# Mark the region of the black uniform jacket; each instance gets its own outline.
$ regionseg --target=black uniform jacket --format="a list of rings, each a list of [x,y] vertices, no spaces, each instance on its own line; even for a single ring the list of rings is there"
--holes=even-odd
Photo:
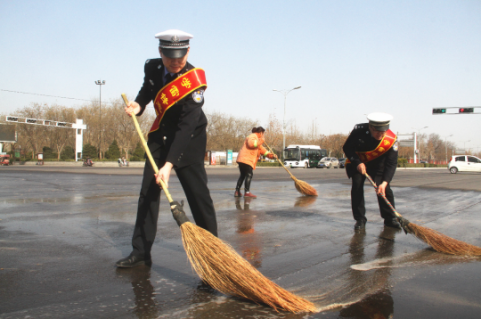
[[[362,124],[357,124],[347,139],[343,147],[344,153],[351,163],[346,165],[346,171],[349,178],[357,171],[357,166],[362,162],[356,153],[357,152],[364,152],[374,150],[379,145],[380,141],[373,138],[369,131],[369,126],[367,122]],[[365,163],[367,172],[373,179],[375,175],[382,176],[382,181],[390,182],[394,175],[397,167],[398,149],[396,142],[387,152],[371,161]]]
[[[172,163],[176,169],[195,163],[203,163],[205,154],[206,142],[206,135],[207,119],[202,109],[204,102],[204,98],[199,102],[195,102],[190,93],[188,95],[169,108],[163,117],[158,130],[149,134],[149,141],[154,141],[158,143],[149,144],[149,148],[161,148],[160,156],[161,162],[167,161]],[[146,61],[144,71],[145,73],[144,82],[135,100],[141,106],[141,110],[138,114],[139,117],[144,111],[147,104],[154,100],[158,92],[164,85],[163,81],[164,67],[162,59],[151,59]],[[186,63],[186,66],[178,73],[181,75],[194,68],[191,64]],[[154,154],[158,150],[150,150]]]

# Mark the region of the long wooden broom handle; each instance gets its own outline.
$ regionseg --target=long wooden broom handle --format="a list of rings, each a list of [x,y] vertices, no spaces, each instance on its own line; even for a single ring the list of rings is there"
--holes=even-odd
[[[284,165],[281,160],[277,157],[278,162],[282,165],[282,166],[289,174],[294,181],[296,179],[291,173]],[[270,152],[274,154],[272,150],[267,143],[265,143]]]
[[[149,148],[145,140],[135,115],[130,116],[133,120],[135,126],[140,138],[141,142],[148,157],[150,161],[151,165],[157,175],[159,171],[159,170],[153,158]],[[173,199],[170,194],[163,180],[161,178],[160,182],[162,188],[165,193],[169,203],[173,202]],[[122,93],[122,97],[127,107],[129,101],[124,93]]]
[[[378,196],[382,197],[393,212],[394,213],[400,218],[402,218],[402,217],[395,209],[386,197],[387,196],[379,194]],[[377,190],[377,186],[370,176],[366,173],[364,174],[371,183],[375,189],[376,190]]]

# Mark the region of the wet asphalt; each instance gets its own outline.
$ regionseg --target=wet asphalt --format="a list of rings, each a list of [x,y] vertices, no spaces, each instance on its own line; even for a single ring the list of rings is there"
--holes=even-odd
[[[238,172],[237,168],[208,168],[209,186],[216,208],[220,238],[231,245],[264,275],[283,287],[315,303],[320,312],[309,314],[278,313],[266,306],[227,296],[206,287],[192,270],[184,250],[179,229],[165,201],[161,205],[157,238],[152,251],[153,265],[117,270],[113,263],[129,253],[142,172],[142,168],[101,168],[30,166],[0,167],[2,191],[0,195],[0,318],[389,318],[481,318],[481,269],[480,258],[450,256],[436,252],[414,237],[383,225],[373,188],[366,183],[365,194],[368,221],[365,231],[354,232],[350,201],[350,181],[340,169],[293,169],[292,174],[319,190],[319,197],[302,197],[287,174],[282,168],[258,168],[255,172],[251,188],[257,199],[233,198]],[[414,223],[431,228],[451,237],[481,246],[481,173],[460,173],[453,175],[444,169],[398,169],[392,184],[398,212]],[[168,184],[174,200],[186,199],[174,174]]]

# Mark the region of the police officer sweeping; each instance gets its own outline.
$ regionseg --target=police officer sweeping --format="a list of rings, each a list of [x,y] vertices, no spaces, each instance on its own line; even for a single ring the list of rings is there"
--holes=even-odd
[[[364,184],[366,178],[365,173],[371,176],[378,186],[377,194],[385,195],[392,205],[395,206],[394,197],[393,193],[390,187],[390,183],[395,173],[397,167],[398,151],[398,146],[396,143],[396,136],[389,128],[389,124],[393,117],[385,113],[372,113],[367,116],[369,122],[356,125],[344,144],[343,149],[347,158],[346,163],[346,172],[348,176],[352,181],[351,199],[353,216],[356,221],[355,229],[364,229],[367,220],[365,216]],[[389,227],[400,228],[400,225],[394,213],[381,197],[377,197],[378,199],[381,217],[384,219],[384,225]]]
[[[151,249],[156,235],[160,201],[160,191],[159,184],[161,179],[168,185],[171,169],[175,170],[184,191],[196,224],[217,236],[217,225],[214,207],[207,184],[207,177],[204,165],[207,119],[202,109],[204,102],[204,91],[207,87],[204,70],[192,66],[187,61],[190,48],[189,41],[194,36],[179,30],[168,30],[154,35],[159,41],[159,52],[162,58],[147,60],[144,67],[144,82],[134,102],[130,101],[124,111],[130,116],[141,116],[147,106],[152,100],[157,116],[148,135],[148,146],[159,169],[157,176],[148,160],[146,161],[138,204],[136,221],[132,241],[133,250],[129,256],[116,262],[116,266],[126,268],[151,263]]]

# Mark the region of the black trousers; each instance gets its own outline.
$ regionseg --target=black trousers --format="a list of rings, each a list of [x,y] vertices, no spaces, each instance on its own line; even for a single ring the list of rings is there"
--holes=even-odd
[[[237,182],[236,189],[239,190],[242,186],[244,181],[245,187],[245,191],[249,191],[250,190],[250,186],[253,175],[253,169],[250,165],[243,163],[238,163],[240,173],[240,177],[239,177]]]
[[[137,215],[132,242],[133,250],[131,254],[144,257],[150,260],[150,252],[156,236],[159,211],[161,189],[156,183],[154,171],[148,159],[146,161],[138,205]],[[184,191],[194,219],[196,224],[217,236],[217,222],[214,207],[207,184],[208,181],[206,172],[203,163],[196,163],[175,170]],[[166,160],[161,160],[162,150],[157,150],[152,152],[155,161],[160,169],[164,164]]]
[[[365,216],[366,210],[365,211],[364,188],[364,184],[366,177],[357,171],[351,176],[352,181],[351,200],[353,216],[355,220],[360,220],[367,221]],[[378,201],[380,210],[381,217],[385,219],[392,219],[396,218],[396,216],[391,209],[381,197],[377,196]],[[389,184],[388,184],[385,191],[385,195],[388,200],[393,206],[395,208],[394,196]],[[378,186],[382,181],[382,177],[375,175],[375,177],[372,176],[372,178]],[[374,189],[371,190],[375,193]]]

